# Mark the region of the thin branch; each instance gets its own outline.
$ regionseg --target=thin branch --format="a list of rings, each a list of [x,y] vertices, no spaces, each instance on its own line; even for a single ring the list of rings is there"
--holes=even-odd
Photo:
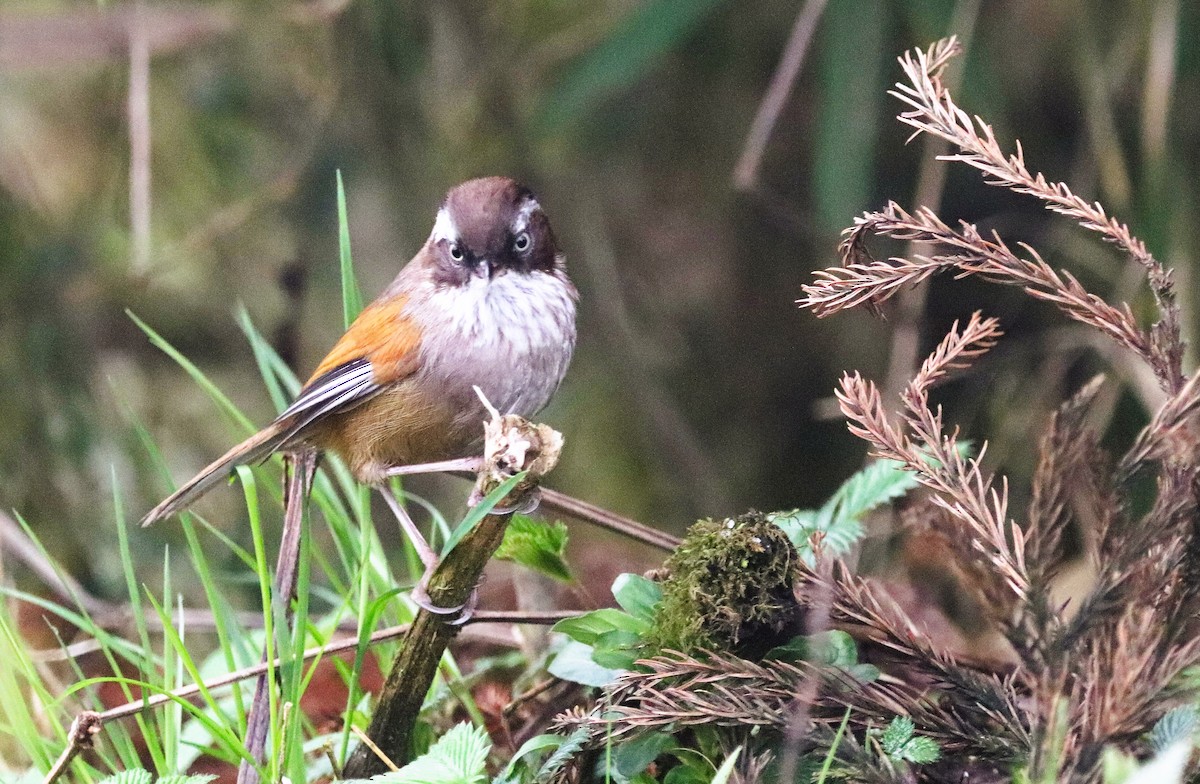
[[[747,192],[755,190],[758,183],[758,175],[767,144],[799,74],[818,22],[828,0],[807,0],[797,15],[783,53],[766,93],[761,102],[748,134],[744,147],[733,174],[733,184],[736,189]]]
[[[205,681],[180,687],[169,692],[162,692],[99,712],[85,710],[77,716],[69,733],[72,739],[62,756],[68,764],[105,724],[156,708],[171,702],[186,700],[199,694],[260,676],[283,665],[283,659],[278,657],[270,662],[264,661]],[[399,639],[409,631],[410,623],[379,629],[361,642],[357,636],[306,649],[298,659],[304,664],[318,658],[359,649],[360,643],[365,648],[378,643]],[[463,625],[484,624],[551,624],[580,614],[576,611],[536,612],[516,611],[478,611]],[[46,784],[61,774],[61,770],[46,778]]]
[[[141,1],[134,3],[134,14],[129,26],[129,86],[127,108],[130,152],[129,175],[129,202],[132,243],[132,269],[135,275],[143,274],[149,267],[151,246],[151,156],[150,95],[150,42],[145,28],[144,5]]]
[[[282,616],[290,628],[293,620],[292,603],[297,589],[301,552],[301,538],[307,531],[307,505],[309,492],[317,464],[317,453],[311,449],[286,456],[287,479],[283,528],[269,611],[277,618]],[[274,685],[270,676],[274,671],[273,666],[259,676],[247,718],[247,726],[244,741],[247,754],[239,764],[237,780],[238,784],[257,784],[260,780],[259,768],[265,761],[265,752],[270,726],[270,690]],[[266,661],[268,647],[264,647],[262,660]]]
[[[640,542],[668,551],[674,551],[683,540],[677,537],[606,509],[553,489],[541,487],[541,508],[555,511],[628,537]]]

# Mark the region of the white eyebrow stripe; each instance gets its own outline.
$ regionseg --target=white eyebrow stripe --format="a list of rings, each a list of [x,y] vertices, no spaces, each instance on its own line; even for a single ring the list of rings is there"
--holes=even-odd
[[[523,231],[528,227],[530,216],[536,211],[540,211],[541,207],[539,203],[536,199],[529,197],[525,201],[519,211],[516,219],[513,224],[513,229],[517,232]]]
[[[459,239],[459,232],[447,208],[443,207],[439,209],[432,231],[432,238],[435,242],[444,239],[453,242]]]

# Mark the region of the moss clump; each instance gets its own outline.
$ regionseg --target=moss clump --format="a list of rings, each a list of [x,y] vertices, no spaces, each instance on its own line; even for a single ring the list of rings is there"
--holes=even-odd
[[[732,652],[754,659],[796,634],[801,611],[792,591],[799,557],[786,535],[762,513],[752,511],[736,518],[699,521],[691,527],[684,541],[664,565],[668,575],[662,583],[663,595],[648,642],[660,649],[668,648],[688,652],[699,648]]]

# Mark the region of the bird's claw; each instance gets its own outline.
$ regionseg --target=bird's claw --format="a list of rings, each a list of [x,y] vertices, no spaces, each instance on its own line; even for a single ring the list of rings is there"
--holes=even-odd
[[[427,586],[432,570],[428,570],[422,577],[411,591],[410,596],[413,602],[422,609],[434,615],[444,618],[454,618],[443,621],[451,626],[460,626],[468,622],[473,615],[478,603],[478,588],[474,588],[466,601],[456,606],[446,607],[435,604],[427,591]]]

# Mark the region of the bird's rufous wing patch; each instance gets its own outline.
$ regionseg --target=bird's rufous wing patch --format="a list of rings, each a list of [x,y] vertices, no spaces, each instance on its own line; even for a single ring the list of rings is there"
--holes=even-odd
[[[306,385],[306,389],[329,371],[355,360],[366,359],[371,363],[375,383],[385,385],[401,379],[415,371],[420,340],[420,330],[414,322],[402,313],[407,297],[392,297],[386,301],[373,303],[364,309],[322,361]]]
[[[356,319],[319,365],[294,402],[279,416],[278,420],[287,420],[287,435],[291,438],[325,415],[339,412],[360,404],[393,383],[401,380],[415,371],[418,365],[419,330],[412,320],[403,315],[404,298],[392,298],[386,301],[371,303]]]

